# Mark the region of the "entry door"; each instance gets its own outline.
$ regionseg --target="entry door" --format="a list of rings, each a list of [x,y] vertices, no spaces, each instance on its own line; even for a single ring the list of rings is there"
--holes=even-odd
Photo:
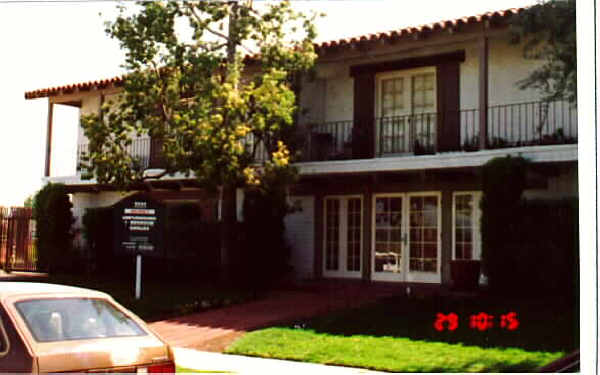
[[[441,260],[441,195],[437,192],[377,194],[373,197],[372,279],[382,281],[427,282],[437,283],[441,282],[440,264]]]
[[[323,261],[323,275],[326,277],[341,277],[360,278],[362,267],[362,196],[333,196],[324,198],[324,241],[323,248],[324,252]]]

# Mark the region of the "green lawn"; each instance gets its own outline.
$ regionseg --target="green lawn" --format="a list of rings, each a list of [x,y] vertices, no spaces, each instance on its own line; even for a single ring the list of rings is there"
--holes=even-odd
[[[229,353],[360,367],[387,371],[410,372],[527,372],[558,358],[577,347],[579,327],[577,322],[578,312],[570,301],[535,301],[482,298],[471,299],[432,298],[420,300],[408,300],[404,298],[392,298],[367,307],[336,313],[305,321],[260,330],[246,334],[226,349]],[[454,311],[459,317],[459,327],[454,331],[436,331],[433,326],[437,312],[448,314]],[[484,312],[495,316],[496,326],[486,331],[473,330],[469,326],[469,315]],[[511,331],[498,327],[499,315],[515,311],[521,324],[517,330]]]
[[[58,275],[53,275],[42,279],[26,280],[36,282],[44,282],[89,288],[106,292],[121,304],[145,320],[155,320],[192,313],[204,309],[222,306],[226,304],[238,303],[252,298],[252,293],[220,287],[214,284],[204,283],[144,281],[142,285],[142,299],[134,300],[134,281],[122,280],[111,280],[99,278],[88,279],[84,276]]]

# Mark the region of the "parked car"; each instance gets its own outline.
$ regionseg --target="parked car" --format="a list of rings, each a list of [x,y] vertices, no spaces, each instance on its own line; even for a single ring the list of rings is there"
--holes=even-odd
[[[109,295],[93,290],[52,284],[21,282],[0,282],[0,372],[23,372],[38,373],[74,371],[87,372],[175,373],[175,368],[172,351],[168,344],[150,330],[142,320],[120,305]]]

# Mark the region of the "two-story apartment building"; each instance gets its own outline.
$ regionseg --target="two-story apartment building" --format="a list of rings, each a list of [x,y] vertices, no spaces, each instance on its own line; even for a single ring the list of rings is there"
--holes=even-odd
[[[575,106],[565,101],[544,103],[537,92],[519,89],[517,83],[539,65],[539,61],[523,59],[522,46],[510,44],[508,20],[519,8],[414,27],[316,44],[318,58],[314,74],[303,80],[299,101],[302,109],[298,126],[304,134],[305,143],[302,160],[297,162],[301,180],[292,188],[293,198],[303,209],[286,217],[286,232],[292,248],[292,265],[297,276],[303,278],[348,278],[375,281],[451,284],[450,261],[480,259],[481,239],[479,227],[481,188],[480,168],[492,158],[508,155],[525,157],[532,165],[524,197],[551,199],[577,196],[577,115]],[[78,106],[82,114],[98,110],[104,101],[120,92],[121,77],[105,80],[26,92],[27,99],[47,97],[49,103],[48,146],[52,132],[52,109],[54,105]],[[87,207],[109,206],[123,198],[123,194],[89,180],[82,180],[79,173],[72,176],[49,176],[51,149],[47,147],[45,180],[68,184],[77,212]],[[203,191],[183,176],[170,176],[141,187],[163,200],[209,202]],[[138,139],[130,151],[143,157],[151,168],[159,158],[151,139]],[[79,150],[85,150],[85,136],[79,131]]]

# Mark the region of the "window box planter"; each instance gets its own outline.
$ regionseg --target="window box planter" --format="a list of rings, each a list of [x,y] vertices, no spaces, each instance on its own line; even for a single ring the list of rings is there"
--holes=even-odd
[[[453,288],[459,290],[476,290],[478,286],[481,262],[477,260],[453,260],[451,263],[451,277],[453,281]]]

